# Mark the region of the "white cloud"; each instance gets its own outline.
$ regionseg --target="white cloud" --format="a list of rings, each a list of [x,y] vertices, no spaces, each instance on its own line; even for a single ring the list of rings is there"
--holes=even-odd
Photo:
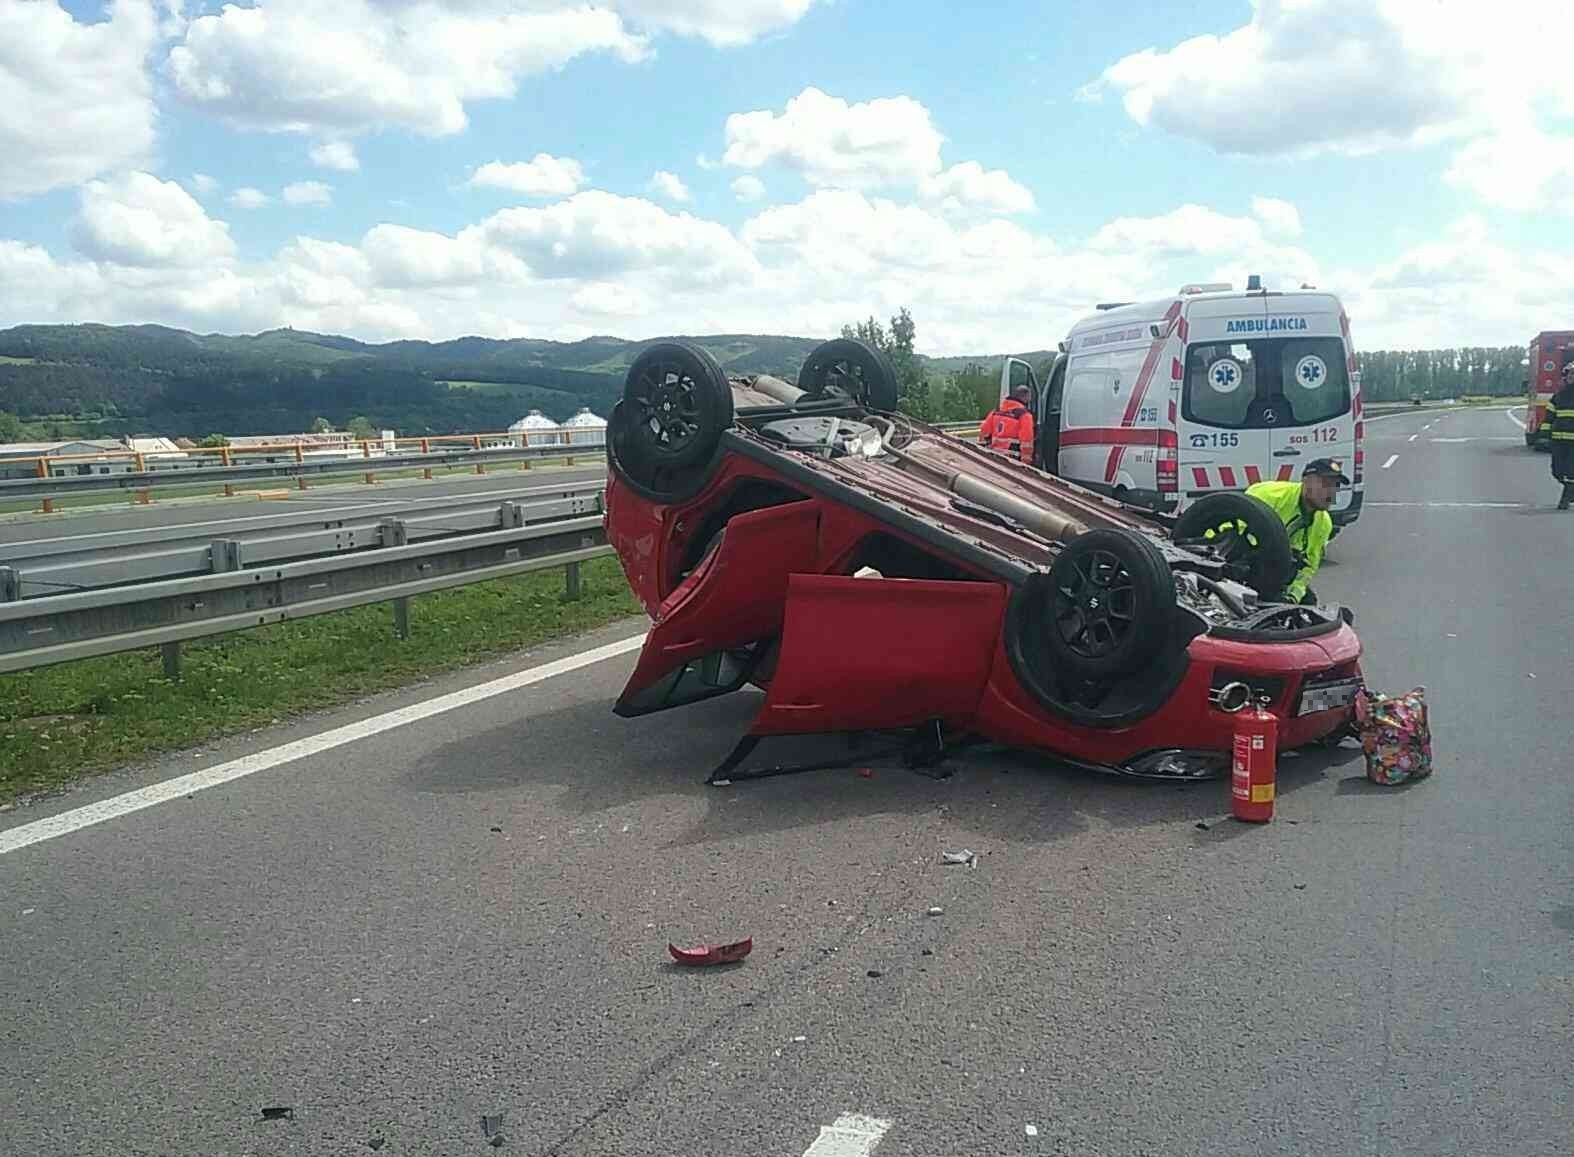
[[[314,181],[305,181],[285,185],[281,192],[283,203],[294,206],[317,205],[329,205],[332,200],[332,187],[322,182]]]
[[[815,0],[613,0],[613,6],[638,26],[652,30],[666,30],[680,34],[701,37],[718,46],[730,46],[748,43],[766,34],[796,23],[811,7]]]
[[[1252,199],[1252,212],[1270,232],[1287,237],[1298,237],[1302,232],[1302,224],[1298,209],[1293,203],[1281,199],[1258,196]]]
[[[1138,123],[1202,141],[1223,153],[1292,154],[1331,150],[1360,153],[1417,141],[1454,129],[1471,111],[1477,86],[1453,67],[1446,38],[1436,35],[1438,0],[1253,0],[1252,20],[1224,36],[1204,35],[1185,40],[1168,50],[1148,49],[1117,61],[1104,72],[1102,81],[1122,94],[1126,112]],[[1458,7],[1456,0],[1441,0],[1442,7]]]
[[[113,0],[107,21],[78,22],[54,0],[0,1],[0,200],[28,196],[79,183],[98,174],[140,162],[154,145],[156,112],[145,62],[158,37],[157,17],[150,0]]]
[[[1519,212],[1550,209],[1574,215],[1574,136],[1548,134],[1526,123],[1471,142],[1458,153],[1444,178],[1451,184],[1471,192],[1488,205]]]
[[[221,187],[219,182],[210,175],[198,172],[193,174],[190,180],[190,187],[195,195],[205,197],[212,196]]]
[[[348,141],[326,141],[309,149],[309,156],[312,162],[319,167],[342,172],[352,172],[360,170],[360,162],[353,145]]]
[[[766,186],[759,178],[751,174],[745,174],[732,181],[730,186],[737,200],[742,203],[753,203],[762,200],[766,193]]]
[[[235,207],[246,210],[255,210],[266,206],[271,203],[271,198],[265,193],[255,187],[242,187],[235,190],[228,199],[230,204]]]
[[[589,189],[557,204],[536,208],[519,207],[501,210],[470,230],[492,245],[519,258],[540,278],[603,278],[628,271],[659,268],[688,282],[718,284],[730,277],[751,277],[756,267],[752,255],[724,226],[683,213],[672,213],[649,201]]]
[[[981,210],[987,212],[1011,214],[1030,212],[1036,207],[1032,193],[1003,170],[985,170],[978,162],[969,161],[955,165],[941,173],[923,180],[920,185],[920,195],[927,199],[940,202],[950,211]]]
[[[90,259],[134,267],[197,266],[226,262],[235,252],[226,224],[209,218],[202,206],[174,181],[164,181],[144,172],[132,172],[112,181],[91,181],[82,188],[80,211],[71,231],[76,249]]]
[[[788,101],[781,115],[768,110],[732,114],[727,118],[725,164],[753,170],[775,162],[797,171],[813,185],[852,188],[912,185],[939,171],[942,139],[925,106],[909,97],[883,98],[851,105],[810,86]]]
[[[657,172],[652,176],[649,186],[652,191],[670,201],[677,203],[688,203],[692,201],[692,194],[680,177],[668,171],[662,170]]]
[[[551,70],[587,53],[608,52],[629,61],[645,55],[645,40],[627,30],[616,11],[594,7],[521,8],[504,0],[338,0],[330,5],[313,0],[269,0],[252,8],[233,5],[192,20],[168,59],[168,71],[178,93],[191,103],[246,127],[268,130],[351,134],[394,125],[433,137],[457,133],[467,126],[467,103],[513,97],[520,78]]]
[[[362,240],[361,247],[377,284],[404,287],[474,284],[486,274],[487,264],[479,238],[471,236],[456,238],[444,234],[383,223],[370,230]]]
[[[528,162],[507,163],[495,161],[481,165],[468,181],[470,185],[508,189],[531,196],[542,197],[566,196],[578,191],[586,181],[580,162],[572,158],[560,158],[541,152]]]

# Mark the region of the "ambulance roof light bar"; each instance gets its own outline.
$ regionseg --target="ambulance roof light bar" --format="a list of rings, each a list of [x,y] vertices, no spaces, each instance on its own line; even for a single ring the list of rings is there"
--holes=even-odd
[[[1229,283],[1194,283],[1183,286],[1178,293],[1183,296],[1214,292],[1228,292],[1233,291],[1233,285]]]

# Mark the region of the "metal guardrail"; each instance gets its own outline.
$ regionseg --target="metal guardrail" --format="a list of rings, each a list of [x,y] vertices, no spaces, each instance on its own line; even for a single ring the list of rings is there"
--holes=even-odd
[[[163,648],[166,673],[179,673],[179,644],[183,641],[327,613],[361,605],[394,601],[396,627],[404,634],[409,596],[559,566],[567,568],[568,597],[578,597],[579,563],[610,552],[600,514],[490,531],[250,570],[240,570],[0,604],[0,674],[157,645]]]
[[[379,473],[397,470],[480,465],[496,462],[521,462],[604,457],[604,448],[596,445],[563,444],[489,447],[364,458],[340,458],[177,469],[150,470],[118,474],[93,474],[0,480],[0,499],[38,497],[55,498],[95,491],[145,491],[160,485],[199,485],[212,482],[227,483],[259,479],[302,478],[332,474]]]
[[[0,603],[57,595],[64,592],[150,582],[198,574],[248,569],[315,556],[330,556],[461,535],[533,525],[546,521],[600,512],[604,484],[595,482],[509,491],[480,500],[454,496],[414,500],[391,508],[387,505],[329,515],[314,510],[267,516],[245,530],[223,521],[175,527],[113,532],[87,541],[63,538],[16,546],[0,543]]]

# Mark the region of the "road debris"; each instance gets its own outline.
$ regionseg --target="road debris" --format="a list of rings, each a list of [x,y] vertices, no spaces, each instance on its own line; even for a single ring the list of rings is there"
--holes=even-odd
[[[926,957],[930,957],[934,955],[933,950],[925,948],[921,951],[921,955]]]
[[[966,864],[971,868],[977,865],[977,854],[968,848],[955,852],[942,852],[942,862],[947,865],[959,865]]]
[[[383,1137],[378,1136],[368,1140],[367,1147],[375,1151],[381,1150],[386,1143]]]
[[[861,778],[872,779],[874,774],[871,768],[864,767],[858,769],[858,774]]]
[[[294,1119],[294,1110],[292,1106],[270,1106],[261,1108],[261,1118],[267,1120]]]
[[[1025,1125],[1025,1135],[1028,1137],[1038,1137],[1038,1129],[1032,1124]]]
[[[670,942],[668,948],[672,957],[677,963],[687,966],[704,966],[739,962],[749,955],[753,948],[752,937],[740,941],[719,945],[700,945],[688,948],[680,948]]]
[[[927,911],[927,915],[934,917],[944,915],[944,909],[939,906],[932,906]]]
[[[883,971],[876,969],[868,969],[866,975],[870,978],[881,978],[883,975]]]
[[[1204,831],[1208,831],[1211,830],[1211,825],[1204,821],[1198,821],[1195,825],[1196,829]]]
[[[491,832],[496,833],[501,833],[504,829],[500,826],[492,826],[490,829]]]
[[[483,1131],[483,1135],[490,1138],[497,1134],[501,1131],[504,1115],[500,1113],[495,1115],[483,1115],[481,1119],[481,1127]]]

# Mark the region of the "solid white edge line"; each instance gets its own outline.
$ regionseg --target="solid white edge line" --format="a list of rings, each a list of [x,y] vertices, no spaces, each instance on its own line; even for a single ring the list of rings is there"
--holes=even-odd
[[[313,756],[363,739],[530,686],[633,651],[642,645],[646,636],[641,634],[483,683],[194,772],[0,832],[1,855],[266,770]]]
[[[818,1137],[804,1153],[802,1157],[869,1157],[891,1126],[890,1121],[853,1114],[843,1114],[830,1126],[822,1126]]]
[[[1521,421],[1515,414],[1516,406],[1505,409],[1504,413],[1512,422],[1522,430],[1526,430],[1528,427],[1527,421]],[[1528,418],[1528,405],[1525,407],[1520,407],[1527,410],[1527,420]]]
[[[1387,470],[1392,467],[1397,460],[1399,456],[1397,453],[1390,456],[1382,465],[1381,469]]]

